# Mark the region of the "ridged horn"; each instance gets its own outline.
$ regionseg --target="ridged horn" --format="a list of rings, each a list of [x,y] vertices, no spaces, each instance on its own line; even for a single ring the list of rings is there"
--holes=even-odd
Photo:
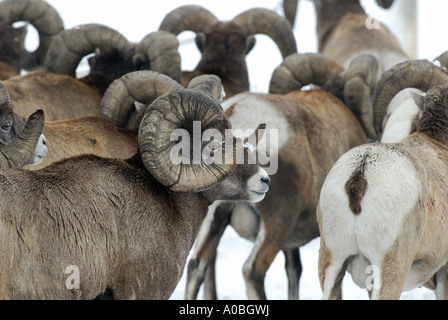
[[[34,26],[38,33],[39,37],[39,47],[33,52],[29,52],[25,50],[22,54],[22,67],[26,70],[31,70],[44,65],[46,55],[53,38],[64,30],[64,24],[59,14],[54,7],[53,7],[46,2],[41,0],[6,0],[1,2],[0,3],[0,18],[8,23],[13,24],[14,22],[23,21],[28,22]]]
[[[144,70],[131,72],[113,81],[104,94],[100,107],[99,116],[109,121],[113,124],[119,127],[124,127],[128,125],[128,121],[135,108],[134,104],[137,101],[143,104],[148,105],[158,97],[167,92],[176,89],[181,88],[181,85],[168,76],[159,73],[154,71]]]
[[[343,97],[344,102],[358,118],[363,126],[368,137],[373,140],[378,139],[373,124],[373,111],[371,107],[371,98],[376,84],[378,68],[379,66],[377,58],[372,55],[365,54],[354,59],[349,66],[345,75],[344,98]]]
[[[374,127],[379,137],[383,129],[383,120],[390,102],[399,91],[408,88],[415,88],[426,92],[428,90],[433,87],[448,82],[448,72],[442,68],[437,66],[432,62],[428,60],[410,60],[398,64],[392,68],[383,73],[376,85],[373,95],[372,102],[372,106],[374,118]]]
[[[292,54],[297,52],[297,47],[291,24],[283,17],[271,10],[264,8],[253,8],[241,13],[232,19],[232,21],[241,27],[247,35],[263,34],[268,36],[275,42],[284,58]]]
[[[342,67],[332,60],[321,54],[315,53],[308,53],[304,54],[296,53],[285,58],[281,64],[275,69],[271,78],[269,92],[276,94],[285,94],[295,90],[299,90],[304,86],[311,84],[322,86],[345,70]]]
[[[71,29],[65,30],[56,37],[55,37],[50,46],[45,62],[45,66],[48,71],[66,75],[75,76],[77,67],[83,57],[94,52],[97,47],[102,51],[117,50],[121,50],[128,44],[128,40],[119,32],[107,26],[100,24],[84,24]]]
[[[283,0],[283,8],[284,14],[287,20],[288,20],[292,27],[294,27],[295,22],[297,14],[298,2],[300,1],[296,0]]]
[[[235,166],[233,147],[233,143],[229,142],[222,144],[221,151],[227,158],[219,163],[204,161],[200,154],[203,147],[195,145],[195,135],[199,135],[199,141],[204,131],[208,129],[215,129],[225,138],[225,129],[231,129],[230,123],[223,114],[222,108],[214,98],[198,90],[190,89],[178,89],[170,92],[158,98],[147,108],[139,130],[139,146],[144,164],[148,171],[161,183],[174,192],[200,192],[220,182],[232,171]],[[181,150],[182,158],[176,146],[180,143],[172,140],[172,134],[177,128],[189,134],[180,142],[185,144],[190,141],[192,148],[187,147]],[[201,132],[194,132],[195,121],[200,121]],[[190,163],[180,162],[180,158],[189,159]],[[194,156],[199,149],[199,158]],[[232,153],[225,150],[232,147]],[[192,150],[193,155],[188,153]]]
[[[24,166],[34,151],[43,129],[45,120],[44,111],[42,110],[36,110],[29,118],[22,132],[15,138],[11,144],[0,148],[0,168],[20,168]]]
[[[158,30],[164,31],[168,31],[176,35],[177,35],[184,31],[203,32],[210,27],[219,21],[217,17],[208,10],[200,6],[194,5],[184,5],[186,6],[181,6],[173,10],[165,16]]]
[[[149,62],[149,69],[169,76],[180,83],[181,79],[181,59],[179,51],[178,52],[179,43],[176,36],[172,33],[167,31],[159,31],[153,32],[145,36],[135,48],[136,54],[145,57]]]

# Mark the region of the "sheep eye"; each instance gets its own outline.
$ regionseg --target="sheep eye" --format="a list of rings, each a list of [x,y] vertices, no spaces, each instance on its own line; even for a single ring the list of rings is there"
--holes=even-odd
[[[1,128],[6,131],[8,131],[9,130],[11,126],[8,124],[4,124],[4,126],[3,124]]]

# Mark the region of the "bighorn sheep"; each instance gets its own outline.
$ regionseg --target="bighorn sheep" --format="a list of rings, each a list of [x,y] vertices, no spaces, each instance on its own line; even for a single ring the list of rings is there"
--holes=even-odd
[[[7,25],[11,29],[14,22],[23,21],[30,23],[36,28],[39,36],[39,47],[33,52],[29,52],[25,49],[24,40],[26,32],[26,28],[19,28],[20,35],[16,35],[6,43],[8,47],[14,46],[18,51],[10,52],[13,54],[7,57],[12,60],[10,64],[14,72],[7,77],[2,76],[1,80],[20,74],[20,69],[31,70],[39,68],[43,68],[46,55],[50,45],[55,36],[56,36],[64,30],[64,25],[62,20],[56,9],[43,0],[4,0],[0,2],[0,19],[2,26],[0,33],[2,36],[2,42],[10,37],[11,30],[7,30]],[[9,48],[0,46],[3,56],[3,51]]]
[[[21,54],[23,46],[26,29],[23,27],[15,28],[1,20],[0,21],[0,80],[8,79],[9,78],[20,74],[21,66]]]
[[[0,148],[1,150],[15,141],[25,128],[27,122],[24,117],[18,115],[13,112],[13,107],[11,104],[10,98],[6,89],[1,82],[0,85]],[[32,138],[34,142],[34,150],[29,157],[26,162],[19,166],[21,167],[27,164],[32,165],[36,165],[40,164],[46,155],[48,150],[46,143],[46,138],[41,134],[37,141]],[[42,132],[42,128],[40,128],[40,132]]]
[[[346,0],[342,1],[324,0],[314,0],[317,19],[316,31],[318,39],[318,48],[319,52],[329,57],[346,69],[351,64],[354,58],[364,54],[373,55],[377,60],[379,65],[376,81],[382,73],[400,62],[409,60],[409,56],[404,52],[395,36],[382,23],[377,27],[369,28],[367,23],[369,18],[360,4],[358,0]],[[358,92],[365,90],[363,82],[356,78],[345,83],[344,93],[347,106],[353,110],[351,95],[357,95]],[[372,118],[371,111],[366,104],[362,122],[370,139],[378,140],[372,125]],[[392,1],[376,1],[381,6],[387,8],[392,4]]]
[[[74,29],[65,30],[54,39],[49,49],[45,63],[47,71],[36,71],[23,76],[11,78],[4,81],[18,114],[29,114],[37,106],[45,109],[47,121],[70,119],[85,116],[98,116],[102,96],[112,82],[123,75],[143,67],[141,60],[135,57],[136,45],[130,43],[117,31],[107,26],[95,24],[80,25]],[[170,54],[173,60],[159,58],[161,47],[168,52],[177,51],[178,43],[176,37],[165,32],[156,32],[147,36],[150,41],[144,41],[136,47],[144,47],[138,52],[149,55],[150,66],[155,70],[170,75],[177,67],[178,71],[172,76],[179,76],[180,70],[180,57],[176,60],[175,54]],[[96,51],[97,55],[91,61],[91,69],[88,75],[80,79],[74,78],[76,67],[84,56]],[[169,42],[170,36],[174,41]]]
[[[256,205],[252,205],[246,202],[220,202],[209,213],[200,232],[192,257],[188,264],[187,281],[185,299],[195,299],[203,280],[205,298],[217,298],[214,280],[214,267],[219,240],[228,224],[232,225],[239,235],[254,242],[254,247],[243,268],[248,299],[265,299],[264,282],[265,273],[278,252],[282,250],[285,254],[289,299],[298,299],[298,287],[301,270],[299,247],[319,236],[315,212],[320,188],[327,173],[339,156],[351,148],[366,142],[367,138],[359,120],[339,99],[321,90],[295,91],[285,94],[242,93],[222,102],[225,112],[233,128],[247,129],[256,127],[256,122],[263,119],[269,129],[278,131],[278,144],[271,140],[269,145],[277,147],[270,151],[271,163],[278,156],[278,171],[271,176],[271,188],[265,199]],[[342,67],[322,55],[316,54],[296,54],[290,56],[274,71],[271,81],[271,90],[292,90],[312,83],[322,86],[344,71]],[[262,141],[258,145],[258,149],[266,143]],[[376,73],[375,67],[371,72]]]
[[[368,25],[368,17],[358,0],[332,1],[334,0],[314,0],[316,11],[317,20],[316,31],[318,39],[318,51],[328,56],[345,68],[347,68],[352,59],[361,54],[371,54],[375,56],[379,63],[378,77],[385,71],[396,65],[398,63],[409,59],[409,56],[402,49],[397,39],[384,24],[370,28]],[[378,3],[383,6],[391,3]]]
[[[227,199],[261,201],[268,190],[269,177],[261,167],[250,162],[252,158],[247,148],[227,131],[231,127],[218,102],[209,95],[193,89],[177,89],[157,98],[147,109],[139,130],[139,152],[128,160],[108,159],[87,155],[67,159],[37,171],[13,169],[0,171],[1,186],[0,197],[10,200],[1,204],[0,299],[91,299],[97,297],[111,297],[117,299],[168,299],[180,279],[188,255],[209,205],[217,200]],[[175,130],[196,149],[202,150],[200,158],[188,156],[189,148],[176,149],[179,143],[170,138]],[[189,130],[196,128],[195,121],[200,123],[202,141],[196,145]],[[79,288],[68,281],[67,270],[79,270]],[[249,159],[243,163],[235,163],[235,153],[242,149]],[[203,134],[206,130],[213,133],[213,138]]]
[[[264,34],[270,37],[277,45],[283,57],[297,52],[296,44],[291,25],[285,18],[268,9],[260,8],[253,8],[241,13],[228,22],[221,22],[209,11],[201,6],[187,5],[175,9],[166,16],[158,29],[168,31],[176,35],[186,30],[196,32],[196,43],[202,55],[201,59],[194,71],[184,73],[181,85],[186,86],[190,78],[203,74],[215,74],[221,79],[227,98],[250,89],[247,67],[245,57],[255,45],[255,34]]]
[[[397,143],[375,143],[360,146],[349,151],[338,160],[330,171],[322,187],[317,213],[321,238],[319,256],[319,276],[324,299],[341,298],[340,286],[346,269],[350,272],[355,283],[362,288],[368,288],[371,299],[398,299],[403,291],[434,283],[437,299],[448,298],[447,289],[446,264],[448,260],[448,244],[446,240],[447,224],[445,214],[447,206],[448,167],[447,141],[448,73],[430,61],[406,61],[384,73],[375,90],[373,103],[376,128],[380,136],[383,126],[383,119],[390,100],[400,91],[411,86],[427,93],[425,98],[414,93],[415,104],[421,108],[421,113],[415,120],[415,132]]]
[[[172,90],[183,88],[170,77],[153,71],[144,70],[129,73],[116,80],[110,85],[101,102],[100,117],[83,117],[74,119],[46,122],[43,132],[49,144],[54,146],[41,164],[25,168],[33,170],[40,169],[54,162],[67,158],[83,154],[90,154],[102,157],[126,159],[137,153],[138,143],[137,132],[145,111],[144,107],[140,111],[141,113],[132,114],[134,110],[134,104],[138,103],[147,106],[159,96]],[[210,76],[195,77],[191,82],[197,88],[206,84],[211,81]],[[204,91],[212,93],[212,88],[200,87]],[[116,120],[121,117],[125,118],[121,122]],[[214,87],[220,87],[220,81]],[[130,124],[126,123],[125,120],[129,120]]]
[[[286,18],[290,23],[293,27],[294,26],[298,9],[298,6],[299,0],[283,0],[283,8],[284,14]],[[393,4],[394,0],[376,0],[377,4],[381,7],[385,9],[386,9],[390,8]]]

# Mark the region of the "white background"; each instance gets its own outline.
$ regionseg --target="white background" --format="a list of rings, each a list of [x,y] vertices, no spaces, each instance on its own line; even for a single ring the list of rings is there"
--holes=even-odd
[[[60,13],[66,28],[71,28],[83,23],[101,23],[116,29],[131,41],[138,42],[147,34],[157,30],[162,20],[168,12],[181,5],[190,4],[202,5],[213,13],[221,20],[228,20],[247,9],[258,6],[269,8],[282,14],[281,0],[231,0],[221,1],[191,0],[187,1],[177,0],[147,1],[143,0],[110,1],[102,0],[48,0]],[[251,243],[237,236],[229,226],[226,231],[219,247],[217,267],[218,293],[220,299],[246,299],[242,270],[242,266],[252,247]],[[448,3],[444,0],[418,0],[418,42],[418,53],[416,58],[433,59],[448,48],[445,38],[447,23],[446,15]],[[257,45],[247,57],[251,91],[266,92],[272,72],[281,62],[281,55],[273,42],[266,36],[256,35]],[[303,271],[300,289],[300,299],[320,299],[321,295],[317,274],[318,238],[301,249]],[[299,52],[316,52],[314,8],[310,0],[301,0],[298,16],[294,30]],[[268,271],[265,284],[268,299],[287,299],[287,289],[283,255],[280,253]],[[184,32],[179,36],[183,70],[192,70],[199,60],[199,53],[194,44],[194,35],[190,32]],[[361,0],[368,13],[393,27],[395,13],[377,8],[373,0]],[[344,281],[343,294],[345,299],[367,299],[366,292],[356,287],[348,275]],[[402,295],[402,299],[434,299],[433,293],[425,289],[418,289]],[[184,276],[173,294],[171,299],[182,299],[185,282]],[[32,30],[26,46],[32,49],[35,44]]]

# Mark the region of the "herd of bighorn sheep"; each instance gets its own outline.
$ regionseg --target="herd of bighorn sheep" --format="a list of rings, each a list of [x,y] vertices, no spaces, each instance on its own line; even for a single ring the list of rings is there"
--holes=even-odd
[[[132,42],[113,27],[94,22],[67,29],[58,11],[44,0],[1,0],[0,5],[0,265],[0,299],[170,299],[185,271],[185,299],[196,299],[203,284],[205,299],[218,299],[216,266],[219,242],[229,224],[243,238],[253,242],[253,247],[242,268],[248,299],[269,299],[265,284],[266,273],[280,250],[284,254],[289,299],[300,299],[299,286],[302,269],[300,247],[320,237],[317,279],[324,299],[343,299],[342,280],[348,271],[358,287],[367,289],[370,299],[399,299],[403,291],[424,286],[435,291],[436,299],[448,299],[448,217],[444,217],[448,206],[448,91],[447,53],[433,59],[412,60],[400,45],[400,39],[383,24],[373,29],[366,27],[368,16],[359,0],[314,0],[318,52],[300,53],[293,33],[299,0],[283,0],[283,13],[260,7],[243,10],[229,21],[221,21],[211,10],[199,5],[183,5],[165,14],[157,30],[149,30],[140,42]],[[268,92],[251,92],[246,57],[253,49],[257,51],[256,35],[267,35],[278,48],[283,60],[272,72]],[[194,70],[182,70],[178,34],[192,30],[201,58]],[[40,42],[34,53],[25,49],[26,27],[17,27],[19,20],[35,26]],[[77,67],[86,56],[90,70],[85,76],[77,76]],[[68,267],[78,268],[77,281],[67,283]],[[393,0],[376,0],[385,11],[395,4]]]

